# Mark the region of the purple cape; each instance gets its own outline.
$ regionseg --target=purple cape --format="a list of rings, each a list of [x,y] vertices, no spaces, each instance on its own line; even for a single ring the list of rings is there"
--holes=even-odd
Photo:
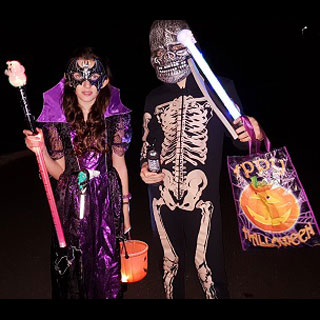
[[[48,91],[43,94],[44,104],[42,112],[37,121],[45,123],[65,123],[67,122],[62,106],[62,99],[65,83],[65,79],[62,79],[57,85]],[[122,115],[127,114],[131,112],[131,110],[124,106],[121,101],[120,95],[120,91],[117,87],[110,86],[111,94],[110,102],[106,110],[105,117],[106,118],[116,115]]]

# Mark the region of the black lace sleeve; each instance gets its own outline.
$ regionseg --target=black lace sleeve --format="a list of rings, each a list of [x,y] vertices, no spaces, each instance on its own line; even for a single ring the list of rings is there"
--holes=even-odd
[[[44,124],[42,127],[43,132],[45,140],[45,143],[49,154],[53,160],[58,160],[64,157],[64,153],[63,144],[56,127],[54,124]]]
[[[124,156],[124,155],[128,149],[131,142],[132,136],[131,118],[130,114],[126,114],[128,115],[123,115],[115,117],[115,121],[113,122],[114,128],[113,132],[114,132],[113,138],[112,141],[112,150],[119,156]]]

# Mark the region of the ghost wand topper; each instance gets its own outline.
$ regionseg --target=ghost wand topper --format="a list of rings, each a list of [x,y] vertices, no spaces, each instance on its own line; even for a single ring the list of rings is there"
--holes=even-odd
[[[10,61],[6,63],[8,66],[5,73],[9,78],[9,82],[13,87],[18,88],[21,96],[21,106],[23,107],[24,113],[30,129],[33,133],[36,140],[41,141],[41,137],[38,133],[36,129],[35,122],[34,118],[30,111],[29,105],[26,93],[27,78],[25,74],[25,68],[17,61]],[[50,208],[54,225],[56,232],[60,248],[66,248],[66,243],[61,224],[55,200],[51,185],[50,180],[41,148],[35,148],[35,152],[41,176]]]

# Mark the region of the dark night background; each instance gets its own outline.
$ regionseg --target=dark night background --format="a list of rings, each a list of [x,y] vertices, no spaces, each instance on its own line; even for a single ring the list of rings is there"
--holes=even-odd
[[[216,74],[233,79],[242,102],[245,113],[256,118],[265,130],[274,148],[287,146],[313,208],[318,222],[320,222],[319,184],[317,180],[320,176],[318,158],[319,142],[318,92],[320,63],[319,59],[320,23],[313,19],[281,17],[255,20],[247,19],[211,19],[197,20],[187,19],[205,57]],[[22,132],[24,126],[23,113],[18,101],[16,90],[10,86],[4,72],[8,60],[18,60],[25,66],[28,79],[27,93],[33,114],[38,117],[42,109],[42,93],[48,90],[58,83],[62,77],[66,63],[72,51],[79,46],[87,45],[96,47],[109,57],[113,75],[112,84],[121,89],[122,102],[133,111],[132,117],[134,133],[133,142],[128,153],[128,167],[132,178],[132,193],[138,192],[135,179],[139,173],[139,154],[141,146],[142,122],[144,100],[149,91],[159,84],[149,61],[148,33],[153,19],[137,20],[119,19],[94,22],[94,27],[79,29],[76,33],[62,20],[52,20],[23,20],[23,33],[17,23],[8,29],[8,21],[4,20],[0,21],[0,29],[8,31],[2,33],[2,44],[0,52],[0,90],[1,94],[0,157],[5,158],[9,154],[25,150]],[[1,184],[10,189],[8,181],[2,179]],[[312,295],[320,299],[319,290]],[[235,234],[235,242],[238,247],[240,242]],[[4,292],[0,297],[7,297]],[[244,297],[251,297],[248,292]],[[236,229],[234,214],[233,223]],[[140,200],[145,204],[146,199]]]
[[[235,83],[246,113],[257,118],[269,136],[274,146],[286,145],[292,152],[299,151],[293,156],[300,162],[308,157],[314,160],[316,151],[317,121],[315,115],[318,103],[317,98],[319,63],[319,23],[305,19],[279,18],[267,20],[241,19],[219,20],[187,20],[197,39],[207,60],[216,74],[233,79]],[[84,28],[73,33],[63,20],[47,20],[23,20],[23,33],[20,29],[21,21],[8,28],[8,21],[0,21],[1,30],[8,30],[2,34],[2,47],[0,53],[0,64],[3,72],[6,68],[6,60],[18,60],[25,66],[28,79],[28,95],[33,114],[37,117],[42,109],[42,93],[53,87],[62,77],[67,60],[73,50],[79,46],[88,45],[95,46],[109,57],[113,74],[113,84],[121,89],[123,103],[133,110],[133,119],[137,127],[136,136],[138,144],[145,95],[159,83],[149,62],[148,33],[152,20],[111,20],[95,23],[94,28]],[[16,97],[16,91],[9,86],[6,76],[1,71],[0,84],[2,99],[2,116],[0,153],[4,154],[24,148],[21,130],[24,126],[22,112]],[[308,26],[303,35],[301,29]]]

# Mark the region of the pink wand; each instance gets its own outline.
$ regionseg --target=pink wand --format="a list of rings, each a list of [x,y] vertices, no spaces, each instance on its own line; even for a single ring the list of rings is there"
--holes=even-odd
[[[17,61],[11,61],[7,62],[8,68],[5,73],[9,78],[9,83],[13,86],[19,89],[22,101],[22,106],[31,131],[34,133],[36,139],[41,140],[41,137],[36,130],[34,118],[30,111],[29,104],[27,99],[25,87],[27,82],[27,78],[25,74],[25,68]],[[42,151],[39,146],[36,149],[36,156],[41,176],[43,182],[51,212],[53,221],[58,239],[60,248],[65,248],[66,244],[57,208],[51,185],[49,176],[46,167]]]

